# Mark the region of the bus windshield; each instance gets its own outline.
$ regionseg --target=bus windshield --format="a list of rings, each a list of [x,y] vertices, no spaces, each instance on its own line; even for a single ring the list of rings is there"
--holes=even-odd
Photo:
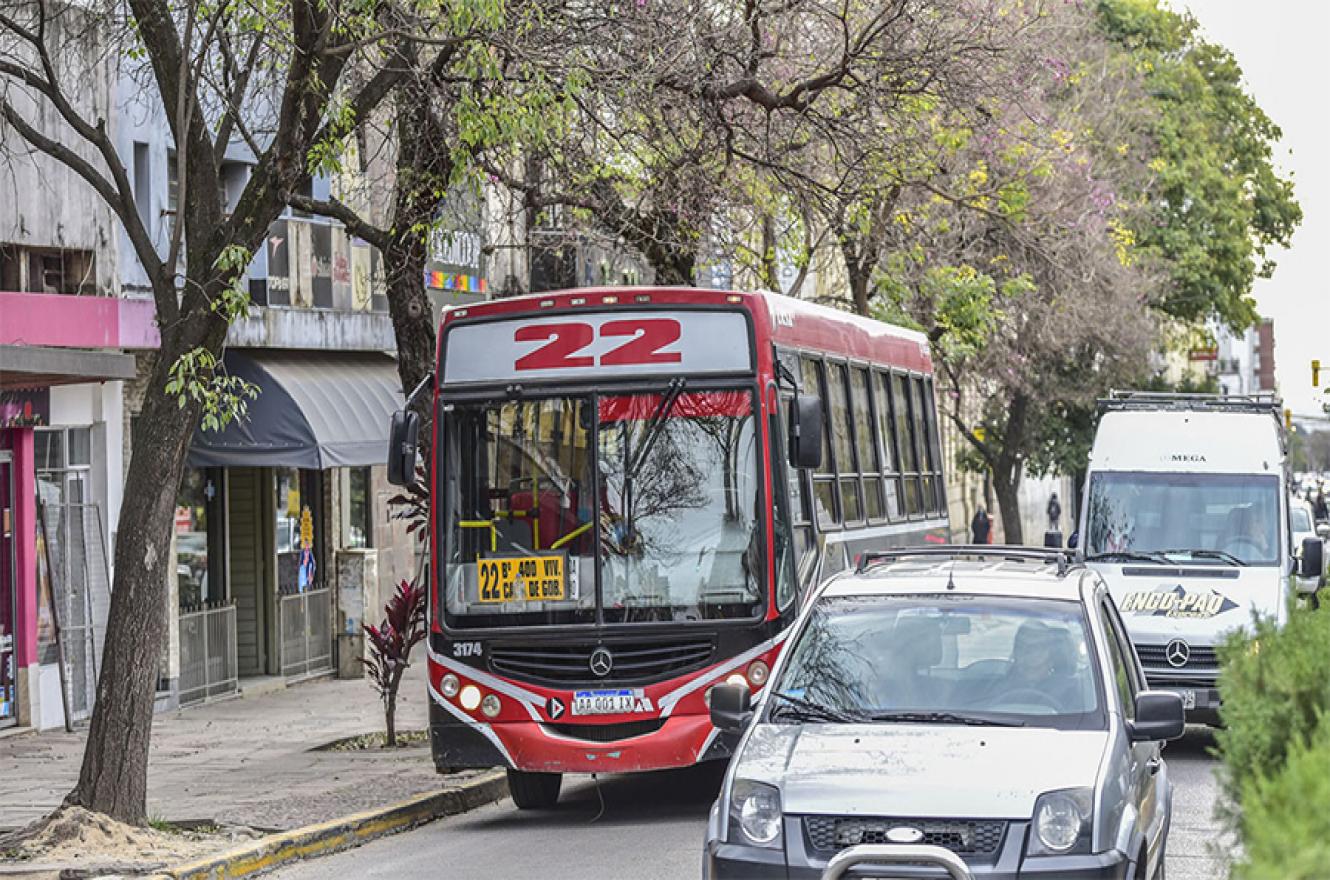
[[[443,409],[443,545],[446,622],[454,627],[709,620],[759,617],[764,611],[765,564],[759,514],[761,466],[751,390],[685,391],[677,384],[654,393],[569,396],[448,404]]]
[[[1089,558],[1128,554],[1139,555],[1161,554],[1161,562],[1173,557],[1200,563],[1254,565],[1275,565],[1280,559],[1279,508],[1280,479],[1274,475],[1214,474],[1151,472],[1102,472],[1092,475],[1088,503],[1086,554]]]

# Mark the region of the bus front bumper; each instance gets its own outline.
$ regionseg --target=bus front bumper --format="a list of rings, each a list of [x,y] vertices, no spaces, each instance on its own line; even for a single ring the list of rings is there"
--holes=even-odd
[[[608,741],[578,738],[576,727],[566,724],[556,731],[548,724],[532,721],[495,723],[463,722],[434,704],[430,708],[430,734],[435,767],[440,773],[459,768],[501,766],[525,771],[568,773],[624,773],[690,766],[704,761],[729,758],[735,738],[719,734],[705,715],[680,715],[668,717],[659,729],[639,736]]]

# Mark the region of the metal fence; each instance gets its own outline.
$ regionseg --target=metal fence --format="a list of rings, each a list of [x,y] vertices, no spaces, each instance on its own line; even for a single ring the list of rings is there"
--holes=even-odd
[[[179,648],[180,656],[179,701],[182,706],[235,692],[238,685],[238,668],[235,605],[228,604],[181,613],[179,617]]]
[[[110,599],[110,570],[100,510],[96,504],[68,503],[43,503],[45,550],[51,567],[49,574],[65,658],[72,720],[85,719],[90,715],[95,698],[96,680]],[[39,608],[39,615],[47,610]]]
[[[280,652],[281,674],[286,677],[300,677],[332,668],[331,589],[326,588],[279,596]]]

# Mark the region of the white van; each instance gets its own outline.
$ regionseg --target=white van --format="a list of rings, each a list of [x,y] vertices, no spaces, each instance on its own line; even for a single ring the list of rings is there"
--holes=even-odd
[[[1080,556],[1106,579],[1134,643],[1150,686],[1180,692],[1190,721],[1217,724],[1219,703],[1217,646],[1230,631],[1250,625],[1254,612],[1284,622],[1294,592],[1315,589],[1316,577],[1302,580],[1300,567],[1319,574],[1322,552],[1319,542],[1304,548],[1296,562],[1289,521],[1287,440],[1280,418],[1280,401],[1272,395],[1236,396],[1115,392],[1100,404],[1100,419],[1091,455],[1079,531],[1073,538]]]

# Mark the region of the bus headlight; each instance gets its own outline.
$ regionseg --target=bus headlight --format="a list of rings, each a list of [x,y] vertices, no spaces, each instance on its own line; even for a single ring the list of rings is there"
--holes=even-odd
[[[469,684],[461,689],[459,701],[463,708],[469,711],[473,711],[481,704],[481,692],[475,685]]]
[[[761,660],[757,660],[748,667],[747,674],[749,682],[756,688],[761,688],[766,682],[769,676],[770,670],[767,664]]]
[[[481,710],[485,716],[492,719],[498,716],[501,710],[501,703],[500,698],[493,693],[485,695],[481,702]]]
[[[443,676],[440,682],[440,690],[443,695],[449,699],[456,697],[460,689],[460,682],[457,676],[449,672]]]

